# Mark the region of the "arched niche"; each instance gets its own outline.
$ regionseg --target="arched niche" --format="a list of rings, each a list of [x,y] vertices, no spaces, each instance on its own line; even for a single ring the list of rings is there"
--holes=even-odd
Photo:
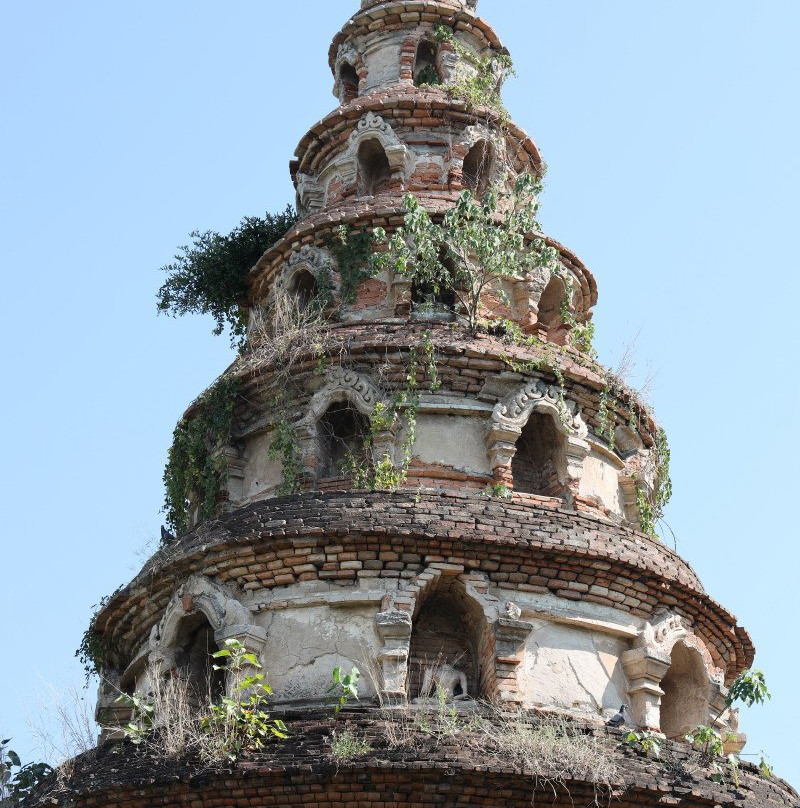
[[[562,312],[562,307],[565,301],[566,289],[562,279],[554,275],[550,279],[540,298],[538,306],[538,323],[539,329],[545,332],[548,340],[562,345],[566,341],[565,325]]]
[[[305,415],[296,425],[296,430],[304,466],[317,481],[340,475],[331,473],[331,460],[336,461],[336,451],[332,457],[331,449],[336,447],[342,452],[365,432],[371,437],[370,446],[372,460],[379,460],[388,455],[394,461],[396,446],[395,423],[388,430],[371,433],[371,419],[377,405],[382,404],[388,412],[391,404],[368,378],[352,370],[337,365],[326,372],[322,385],[310,399]]]
[[[413,73],[414,85],[418,87],[424,85],[440,85],[442,81],[441,75],[438,63],[438,45],[434,42],[428,39],[424,39],[419,42],[416,52]]]
[[[531,477],[535,468],[549,461],[552,469],[556,471],[561,488],[558,496],[568,496],[577,493],[584,468],[584,460],[591,450],[587,440],[588,430],[576,403],[565,398],[563,390],[540,379],[535,379],[495,405],[492,415],[492,423],[486,435],[486,443],[495,482],[516,488],[514,470],[516,454],[522,450],[522,457],[516,462],[518,479],[522,480]],[[549,422],[531,418],[535,414],[550,418]],[[556,437],[552,433],[551,426],[555,429]],[[525,433],[525,440],[519,441]]]
[[[211,655],[220,650],[215,638],[215,632],[209,621],[201,611],[185,616],[180,622],[175,637],[173,650],[175,666],[171,674],[180,677],[186,684],[190,700],[199,706],[219,699],[225,693],[225,675],[223,670],[215,670]]]
[[[492,640],[484,613],[480,605],[468,595],[462,582],[455,578],[443,576],[418,598],[413,616],[408,659],[408,697],[412,700],[426,694],[421,693],[427,669],[438,669],[447,664],[466,676],[467,694],[461,693],[460,684],[456,688],[456,696],[474,698],[489,698],[494,684],[494,671],[483,659],[493,660],[491,653]]]
[[[553,416],[547,413],[534,411],[523,428],[521,434],[516,443],[516,451],[511,462],[513,486],[515,492],[557,497],[565,495],[566,467],[565,437],[556,426]]]
[[[319,480],[348,476],[350,465],[354,463],[358,466],[368,465],[371,461],[371,452],[368,441],[370,434],[370,419],[347,401],[332,404],[318,421],[320,452],[318,475]]]
[[[341,103],[345,104],[357,98],[359,94],[359,77],[356,68],[350,62],[342,60],[338,68],[339,99]]]
[[[360,90],[360,76],[358,70],[363,66],[363,62],[358,52],[351,43],[342,43],[338,50],[334,68],[335,82],[333,92],[341,104],[346,104],[358,97]]]
[[[294,273],[289,286],[289,294],[294,303],[300,311],[306,311],[313,303],[319,299],[320,293],[319,284],[314,274],[306,267],[301,267]]]
[[[362,141],[359,146],[357,155],[358,169],[358,185],[361,195],[372,196],[386,190],[391,179],[392,171],[388,157],[384,148],[379,139],[375,138],[370,138]]]
[[[490,185],[493,171],[494,149],[488,140],[478,140],[470,149],[463,161],[462,183],[464,187],[470,190],[476,198],[481,199],[486,193]]]
[[[252,614],[233,591],[204,576],[191,576],[178,589],[166,608],[160,621],[152,630],[148,648],[148,662],[164,673],[177,669],[191,667],[192,660],[197,661],[200,649],[204,646],[211,649],[213,643],[218,649],[228,638],[237,639],[256,655],[260,655],[266,642],[266,631],[254,624]]]
[[[663,694],[660,707],[660,729],[668,738],[683,739],[684,735],[697,727],[708,723],[709,707],[709,679],[702,656],[699,651],[680,641],[673,646],[670,656],[670,665],[660,683]]]

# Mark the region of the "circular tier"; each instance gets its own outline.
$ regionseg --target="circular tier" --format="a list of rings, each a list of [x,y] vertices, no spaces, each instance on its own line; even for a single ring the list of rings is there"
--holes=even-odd
[[[386,195],[347,201],[301,220],[278,242],[265,253],[249,273],[248,284],[250,288],[249,303],[253,305],[267,296],[273,281],[291,260],[302,260],[301,250],[310,247],[322,252],[321,259],[330,265],[333,259],[328,253],[335,240],[335,230],[344,224],[356,230],[381,226],[390,231],[403,224],[402,194],[392,192]],[[575,317],[580,320],[585,319],[597,301],[597,284],[592,274],[574,253],[550,237],[544,237],[547,243],[559,250],[562,263],[575,280],[574,289]],[[456,192],[450,195],[420,193],[418,197],[422,205],[435,216],[442,214],[453,205],[457,197]]]
[[[490,25],[474,15],[474,3],[471,7],[460,0],[420,0],[410,3],[399,0],[381,0],[365,6],[348,21],[334,39],[329,50],[329,62],[331,69],[335,70],[338,55],[342,46],[356,40],[377,38],[398,31],[412,30],[421,25],[429,27],[436,23],[448,26],[481,42],[485,48],[500,52],[505,50],[498,36]]]
[[[170,657],[183,618],[202,609],[219,638],[239,634],[257,639],[279,703],[313,704],[322,701],[330,671],[341,658],[362,666],[386,664],[397,638],[405,638],[403,665],[414,662],[416,630],[431,602],[464,613],[470,625],[469,655],[475,655],[471,694],[557,708],[596,716],[616,709],[633,682],[626,681],[626,650],[651,647],[667,661],[675,643],[690,646],[704,666],[703,697],[750,665],[754,654],[748,635],[728,612],[708,597],[690,567],[662,544],[630,530],[529,497],[513,502],[477,496],[406,491],[394,493],[333,492],[267,500],[238,510],[170,544],[154,556],[132,583],[113,596],[96,617],[94,629],[123,685],[130,687],[147,659]],[[590,673],[578,674],[575,685],[548,683],[572,648],[600,653],[606,673],[592,661]],[[400,695],[419,672],[383,667],[384,689]],[[580,683],[597,691],[594,704],[576,696]]]
[[[512,122],[503,120],[499,112],[485,107],[471,109],[464,102],[450,98],[445,89],[392,88],[364,95],[335,110],[313,126],[298,144],[291,167],[292,178],[298,190],[302,210],[314,210],[357,193],[358,147],[363,140],[379,139],[390,157],[393,183],[389,186],[402,192],[460,192],[464,189],[462,165],[467,152],[479,141],[494,144],[494,154],[486,181],[495,184],[505,183],[509,172],[515,175],[523,173],[538,174],[542,168],[542,158],[535,143],[526,132]]]
[[[780,778],[764,779],[753,764],[741,764],[736,785],[730,776],[717,783],[713,771],[698,764],[697,755],[684,745],[664,742],[659,760],[627,748],[619,731],[572,726],[559,739],[562,746],[556,754],[546,745],[540,722],[515,716],[502,721],[485,719],[474,728],[451,727],[437,734],[435,714],[424,719],[429,729],[421,732],[422,721],[407,715],[376,715],[346,715],[346,720],[314,719],[288,720],[290,735],[285,741],[271,743],[267,751],[232,764],[211,765],[180,757],[173,758],[124,744],[109,743],[71,762],[68,776],[47,782],[26,802],[27,808],[57,804],[78,808],[124,806],[128,808],[167,808],[236,806],[378,808],[409,806],[526,808],[541,801],[556,808],[571,808],[609,804],[623,808],[664,805],[698,808],[747,805],[762,808],[800,805],[798,794]],[[366,745],[343,759],[333,757],[332,742],[344,734]]]

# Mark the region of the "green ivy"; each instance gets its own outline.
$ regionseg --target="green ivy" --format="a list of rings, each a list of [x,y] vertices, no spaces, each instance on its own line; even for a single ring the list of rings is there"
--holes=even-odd
[[[561,304],[560,314],[565,325],[570,331],[572,345],[580,351],[587,354],[593,359],[597,359],[597,353],[593,345],[595,334],[595,326],[592,320],[579,321],[575,318],[572,308],[572,280],[565,275],[559,273],[564,284],[565,294]]]
[[[300,448],[295,428],[284,415],[275,425],[268,455],[271,460],[280,460],[282,471],[282,481],[276,490],[278,497],[295,493],[299,490],[302,468]]]
[[[554,272],[559,265],[559,253],[540,236],[529,239],[530,233],[541,233],[541,227],[536,219],[542,187],[541,180],[527,174],[521,174],[510,192],[492,189],[479,202],[468,189],[463,191],[454,207],[444,213],[442,223],[436,223],[417,198],[411,193],[404,198],[404,223],[389,237],[383,228],[374,229],[375,242],[386,244],[386,250],[373,255],[371,262],[374,268],[401,275],[420,285],[430,285],[434,290],[445,289],[452,290],[467,318],[471,334],[475,336],[480,326],[481,296],[486,289],[505,279],[519,279],[541,267]]]
[[[103,597],[94,608],[94,612],[90,620],[89,627],[84,631],[79,646],[74,655],[83,667],[87,686],[92,675],[99,675],[108,658],[110,650],[107,641],[96,629],[97,616],[124,587],[120,586],[111,594]]]
[[[415,346],[409,350],[409,360],[406,369],[404,387],[397,392],[388,406],[381,402],[377,403],[370,417],[370,432],[360,453],[350,452],[345,463],[345,470],[352,478],[355,487],[373,490],[397,490],[406,480],[416,437],[416,423],[419,406],[419,397],[417,377],[420,369],[419,352]],[[394,426],[399,418],[403,421],[404,440],[401,446],[401,458],[398,464],[387,454],[377,462],[367,463],[362,458],[369,457],[376,437]],[[435,348],[428,331],[423,335],[422,350],[426,360],[425,369],[429,382],[428,389],[434,391],[440,388],[436,364]]]
[[[377,271],[373,261],[373,257],[375,242],[375,236],[372,231],[364,230],[353,230],[345,225],[336,228],[334,237],[329,243],[338,267],[340,278],[340,299],[343,304],[355,303],[358,286],[365,280],[374,277]]]
[[[500,88],[505,77],[511,75],[515,75],[512,60],[508,54],[493,52],[488,57],[480,57],[462,45],[455,37],[453,29],[438,23],[434,28],[435,37],[439,43],[448,43],[458,57],[473,68],[474,72],[458,71],[453,81],[446,86],[451,97],[464,101],[470,110],[482,107],[490,108],[499,114],[502,125],[506,126],[510,117],[500,97]]]
[[[652,451],[652,461],[654,465],[653,490],[648,498],[643,486],[637,482],[637,504],[640,515],[640,527],[645,534],[656,537],[656,524],[663,516],[664,509],[672,497],[672,483],[670,473],[670,451],[666,434],[663,429],[659,429]]]
[[[181,420],[175,428],[163,477],[165,486],[164,510],[167,522],[176,534],[186,533],[189,526],[191,499],[196,499],[203,519],[212,518],[216,513],[219,496],[227,479],[227,468],[221,451],[228,442],[234,417],[234,409],[240,385],[239,379],[229,376],[220,379],[201,396],[192,415]]]

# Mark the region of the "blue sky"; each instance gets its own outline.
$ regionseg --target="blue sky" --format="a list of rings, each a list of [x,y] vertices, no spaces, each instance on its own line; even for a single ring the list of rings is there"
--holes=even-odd
[[[6,664],[0,667],[0,732],[15,738],[24,757],[34,754],[25,718],[35,710],[40,681],[68,682],[81,676],[72,658],[94,603],[134,574],[161,524],[161,473],[172,429],[185,406],[232,358],[226,340],[211,337],[211,321],[157,317],[154,304],[162,267],[193,228],[231,229],[243,215],[279,210],[293,199],[287,164],[304,131],[335,106],[326,58],[331,37],[357,5],[355,0],[307,0],[303,3],[191,0],[1,2],[0,49],[0,256],[5,306],[0,324],[6,392],[0,401],[6,437],[0,560],[0,610]],[[798,104],[800,5],[795,0],[634,2],[630,0],[481,0],[480,9],[511,49],[519,74],[505,92],[511,114],[535,138],[551,168],[541,218],[549,232],[579,253],[598,278],[597,344],[602,360],[613,366],[634,338],[640,381],[655,373],[651,400],[671,439],[675,493],[667,515],[682,554],[696,568],[711,595],[732,610],[752,633],[775,698],[742,717],[751,753],[765,748],[779,773],[800,785],[794,726],[800,718],[795,692],[799,656],[796,643],[797,463],[791,437],[798,408],[796,225],[800,179]]]

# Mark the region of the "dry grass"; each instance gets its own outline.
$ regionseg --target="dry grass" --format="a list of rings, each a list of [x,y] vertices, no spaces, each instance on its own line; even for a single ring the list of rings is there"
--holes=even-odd
[[[321,306],[314,302],[304,305],[293,295],[280,295],[271,304],[253,309],[248,334],[248,349],[239,360],[240,368],[255,371],[264,366],[271,366],[281,379],[290,379],[294,367],[311,359],[320,359],[336,350],[336,340],[331,331],[329,320]],[[345,350],[342,343],[338,349]]]
[[[40,692],[36,718],[29,721],[29,729],[37,744],[37,750],[41,759],[46,761],[55,767],[62,767],[73,758],[96,747],[98,728],[94,718],[94,702],[90,700],[88,691],[74,683],[59,688],[51,683],[45,683],[44,690]]]
[[[614,750],[608,739],[584,732],[565,717],[549,716],[532,719],[524,713],[504,714],[495,711],[491,717],[479,722],[472,744],[496,764],[510,764],[543,780],[561,783],[571,780],[589,781],[609,791],[618,774]]]
[[[362,757],[368,754],[372,751],[372,747],[366,737],[358,734],[350,727],[346,727],[340,731],[333,730],[330,737],[331,755],[337,766],[357,758]]]
[[[472,750],[475,756],[492,766],[510,767],[531,777],[536,785],[567,788],[570,781],[582,781],[594,784],[596,805],[603,795],[610,795],[619,775],[614,746],[609,739],[586,731],[564,716],[532,716],[524,712],[505,713],[495,706],[483,704],[479,713],[458,710],[441,700],[429,710],[413,708],[408,705],[383,712],[382,732],[389,748],[418,748],[433,741],[437,744],[454,744]]]

